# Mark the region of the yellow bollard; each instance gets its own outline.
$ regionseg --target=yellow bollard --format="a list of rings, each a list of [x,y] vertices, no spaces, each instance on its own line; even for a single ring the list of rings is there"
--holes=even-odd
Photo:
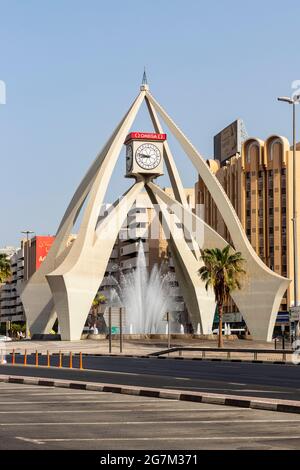
[[[12,365],[15,365],[15,351],[13,348],[12,357]]]
[[[50,355],[48,350],[47,353],[47,367],[50,367]]]
[[[35,365],[37,368],[39,364],[38,363],[38,352],[36,349],[35,356]]]
[[[58,367],[61,368],[62,366],[62,354],[60,350],[59,353],[59,363]]]
[[[72,369],[73,367],[72,356],[72,352],[70,352],[69,361],[69,368]]]
[[[81,369],[82,371],[83,367],[82,354],[82,352],[80,352],[79,357],[79,369]]]
[[[24,355],[24,366],[28,365],[27,364],[27,351],[25,348]]]

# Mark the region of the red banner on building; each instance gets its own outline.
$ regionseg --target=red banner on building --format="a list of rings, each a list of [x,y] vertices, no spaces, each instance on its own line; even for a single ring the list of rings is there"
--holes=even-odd
[[[36,270],[38,269],[46,257],[50,249],[55,237],[51,236],[36,236]]]

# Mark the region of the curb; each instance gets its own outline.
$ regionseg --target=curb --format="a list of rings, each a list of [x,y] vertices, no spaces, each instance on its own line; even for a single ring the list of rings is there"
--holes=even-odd
[[[94,383],[78,381],[60,380],[52,380],[33,377],[16,376],[0,375],[0,383],[6,383],[64,388],[100,392],[126,394],[127,395],[140,396],[202,403],[245,408],[300,414],[300,402],[283,400],[267,399],[261,399],[254,397],[249,397],[234,395],[229,395],[195,392],[190,392],[179,390],[176,391],[167,389],[162,389],[132,386],[128,386],[100,383]]]

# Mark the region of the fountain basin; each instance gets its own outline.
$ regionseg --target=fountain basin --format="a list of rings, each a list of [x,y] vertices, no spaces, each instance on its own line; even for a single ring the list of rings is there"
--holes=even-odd
[[[106,339],[107,335],[105,334],[88,334],[87,337],[87,339],[92,340],[102,340]]]
[[[142,340],[164,341],[164,342],[168,341],[168,334],[131,334],[123,333],[122,337],[124,341],[144,341]],[[171,340],[179,340],[183,341],[196,340],[217,341],[217,335],[209,334],[211,335],[187,334],[182,334],[176,333],[170,335]],[[87,339],[97,341],[104,340],[108,340],[108,334],[89,334],[87,335],[82,335],[82,339]],[[238,339],[238,335],[224,335],[224,340],[234,341]],[[116,341],[120,341],[120,334],[112,334],[112,340]]]

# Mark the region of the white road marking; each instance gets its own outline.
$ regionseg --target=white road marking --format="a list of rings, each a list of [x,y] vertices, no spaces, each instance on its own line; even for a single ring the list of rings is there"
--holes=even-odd
[[[35,393],[31,393],[27,395],[30,396],[55,396],[66,396],[77,395],[94,396],[97,395],[98,397],[100,392],[102,396],[111,396],[112,394],[108,392],[94,391],[88,391],[68,392],[69,389],[65,388],[66,392],[55,392],[53,389],[53,393],[49,394],[48,392],[44,393],[45,392]]]
[[[18,387],[16,388],[0,387],[0,391],[11,392],[9,391],[17,392],[21,392],[28,391],[37,390],[38,385],[34,386],[22,387],[19,388],[19,386],[17,383]],[[46,390],[51,390],[54,388],[51,386],[52,387],[44,386]]]
[[[22,423],[0,423],[0,426],[4,427],[9,426],[75,426],[92,425],[96,426],[127,425],[143,425],[147,424],[151,425],[156,424],[190,424],[227,424],[229,423],[228,419],[224,420],[200,420],[164,421],[120,421],[116,422],[112,421],[90,422],[44,422]],[[256,423],[254,424],[263,423],[300,423],[300,419],[295,420],[285,419],[278,420],[266,419],[242,420],[230,420],[230,424],[233,423],[243,424]]]
[[[67,404],[74,404],[87,403],[93,405],[96,403],[106,403],[104,404],[113,403],[120,403],[124,404],[127,403],[131,405],[131,406],[135,406],[141,404],[147,404],[151,405],[154,403],[147,401],[139,401],[132,403],[132,400],[124,400],[112,401],[108,402],[108,400],[75,400],[61,401],[63,400],[55,401],[48,401],[12,401],[11,402],[5,401],[0,403],[0,407],[7,405],[31,405],[42,404],[46,405],[53,404],[61,404],[64,406]],[[175,400],[164,400],[162,399],[158,401],[161,405],[164,401],[169,402]]]
[[[287,394],[291,394],[293,390],[289,391],[265,390],[249,389],[234,389],[230,388],[224,389],[220,387],[211,387],[185,386],[181,386],[181,389],[185,389],[189,390],[193,389],[198,390],[215,391],[219,391],[221,395],[226,395],[226,392],[245,392],[250,393],[248,392],[257,393],[270,393]],[[168,386],[169,389],[179,390],[174,386]]]
[[[289,394],[293,392],[291,391],[285,391],[269,390],[265,390],[249,389],[245,389],[239,390],[241,389],[236,390],[232,389],[230,391],[253,393],[253,392],[257,393],[261,393],[263,394],[268,393]]]
[[[226,436],[196,437],[167,437],[167,441],[214,441],[218,440],[223,441],[234,441],[245,440],[249,441],[264,440],[281,440],[300,439],[300,435],[294,436],[281,436],[276,435],[272,436],[268,435],[268,436]],[[39,439],[41,438],[33,439],[21,437],[16,437],[16,439],[41,445],[50,442],[55,442],[98,441],[166,441],[166,437],[154,437],[136,437],[126,438],[122,437],[100,438],[65,438]]]
[[[50,414],[57,413],[55,414],[72,413],[115,413],[140,411],[142,410],[134,409],[129,410],[127,409],[110,409],[106,408],[101,410],[73,410],[75,409],[69,410],[26,410],[14,411],[16,410],[10,411],[0,411],[0,414]],[[173,408],[169,408],[163,409],[158,407],[150,409],[142,409],[143,413],[152,413],[153,411],[160,412],[184,412],[191,411],[196,412],[211,411],[215,411],[214,407],[210,409],[188,408],[179,409]],[[246,409],[242,408],[241,411],[254,411],[250,408]],[[238,407],[237,409],[230,411],[240,411]],[[220,411],[227,411],[224,407],[224,409]]]

